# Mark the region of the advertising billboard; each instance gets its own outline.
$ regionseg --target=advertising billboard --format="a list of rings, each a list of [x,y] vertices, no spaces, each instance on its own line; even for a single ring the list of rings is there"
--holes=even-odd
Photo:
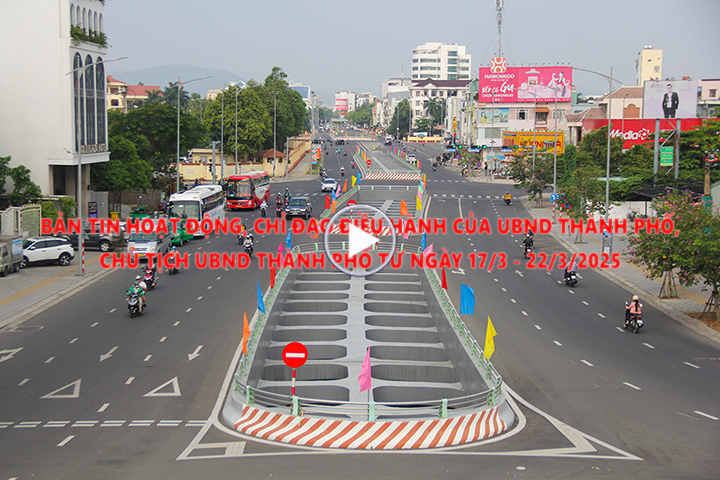
[[[479,69],[479,87],[478,102],[483,103],[526,102],[554,102],[557,97],[557,102],[568,102],[572,100],[572,67],[494,67],[484,67]]]
[[[650,138],[655,132],[655,119],[626,119],[623,121],[615,118],[612,123],[611,138],[616,138],[620,137],[624,138],[623,149],[629,149],[636,145],[640,145],[651,142]],[[582,120],[582,134],[583,136],[591,131],[607,126],[607,119],[586,120]],[[702,125],[702,119],[693,118],[695,119],[686,119],[681,121],[681,131],[690,131]],[[660,131],[671,131],[677,128],[675,119],[660,119]]]
[[[664,118],[696,118],[697,109],[698,81],[645,81],[643,93],[643,115],[645,119]]]
[[[508,123],[509,115],[509,108],[484,108],[479,110],[478,116],[480,125],[487,125]]]
[[[523,153],[532,152],[533,148],[533,142],[535,142],[535,150],[539,153],[554,153],[555,142],[557,142],[557,153],[560,154],[564,153],[564,131],[503,131],[502,136],[502,151],[508,153],[513,150],[516,153]],[[513,147],[521,147],[512,150]]]
[[[335,102],[335,111],[339,112],[339,113],[343,114],[347,113],[348,109],[348,99],[336,99]]]

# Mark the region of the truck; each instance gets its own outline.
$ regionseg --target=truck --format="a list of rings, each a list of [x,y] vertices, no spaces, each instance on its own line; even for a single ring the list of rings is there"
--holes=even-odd
[[[18,271],[23,260],[23,236],[4,235],[0,237],[0,277],[4,277],[9,273]]]

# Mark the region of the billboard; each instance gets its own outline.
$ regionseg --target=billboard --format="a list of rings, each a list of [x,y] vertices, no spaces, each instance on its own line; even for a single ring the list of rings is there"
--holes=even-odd
[[[643,117],[647,119],[662,118],[695,118],[697,110],[698,81],[645,81],[643,93]]]
[[[478,102],[483,103],[524,102],[554,102],[557,97],[557,102],[568,102],[572,100],[572,67],[512,67],[495,66],[479,68],[479,87]]]
[[[509,115],[509,108],[484,108],[479,110],[478,116],[480,125],[487,125],[508,123]]]
[[[655,119],[625,119],[624,121],[619,119],[614,119],[612,123],[611,137],[616,138],[620,137],[624,138],[623,149],[629,149],[636,145],[641,145],[652,141],[648,138],[655,133]],[[582,120],[582,134],[583,136],[591,131],[607,126],[607,119],[586,120]],[[681,121],[681,131],[690,131],[702,125],[702,119],[693,118]],[[677,121],[673,119],[660,119],[660,128],[661,132],[675,130]]]
[[[347,113],[348,109],[348,99],[346,99],[336,98],[335,103],[335,111],[339,112],[339,113],[343,114]]]
[[[557,153],[560,154],[564,153],[564,131],[502,131],[502,142],[503,152],[508,153],[511,151],[518,153],[523,153],[532,152],[533,148],[533,142],[535,142],[535,150],[539,153],[555,153],[554,145],[557,141]],[[508,150],[508,148],[512,149],[514,147],[521,147],[517,149]]]

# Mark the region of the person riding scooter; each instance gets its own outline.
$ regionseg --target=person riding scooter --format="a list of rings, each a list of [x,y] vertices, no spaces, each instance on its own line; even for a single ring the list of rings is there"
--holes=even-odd
[[[147,302],[145,299],[145,293],[147,290],[146,284],[142,280],[142,278],[139,274],[135,279],[134,283],[127,293],[127,297],[128,301],[132,294],[138,295],[139,305],[139,310],[142,311],[148,306]]]
[[[341,167],[340,173],[341,171],[341,176],[344,176],[345,175],[345,171],[344,167]]]
[[[254,242],[252,233],[248,233],[246,237],[244,243],[245,253],[252,257],[253,252]]]
[[[261,215],[262,217],[266,217],[268,205],[264,199],[260,206],[261,211]]]
[[[625,326],[627,327],[630,321],[632,315],[636,315],[637,316],[642,315],[642,305],[639,301],[639,297],[637,295],[633,295],[631,303],[626,307],[626,311]]]
[[[505,194],[503,197],[504,201],[508,206],[511,202],[512,200],[512,196],[507,190]]]
[[[529,250],[531,251],[534,242],[533,241],[533,237],[528,233],[524,239],[523,240],[522,245],[525,255]]]

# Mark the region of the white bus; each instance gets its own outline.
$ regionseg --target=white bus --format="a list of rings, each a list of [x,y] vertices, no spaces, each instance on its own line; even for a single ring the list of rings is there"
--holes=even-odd
[[[225,201],[223,191],[221,185],[199,185],[187,191],[176,193],[171,195],[169,201],[169,216],[174,217],[187,219],[192,218],[200,221],[205,218],[208,218],[214,222],[217,219],[225,220]],[[201,238],[204,234],[201,231],[194,235]]]

